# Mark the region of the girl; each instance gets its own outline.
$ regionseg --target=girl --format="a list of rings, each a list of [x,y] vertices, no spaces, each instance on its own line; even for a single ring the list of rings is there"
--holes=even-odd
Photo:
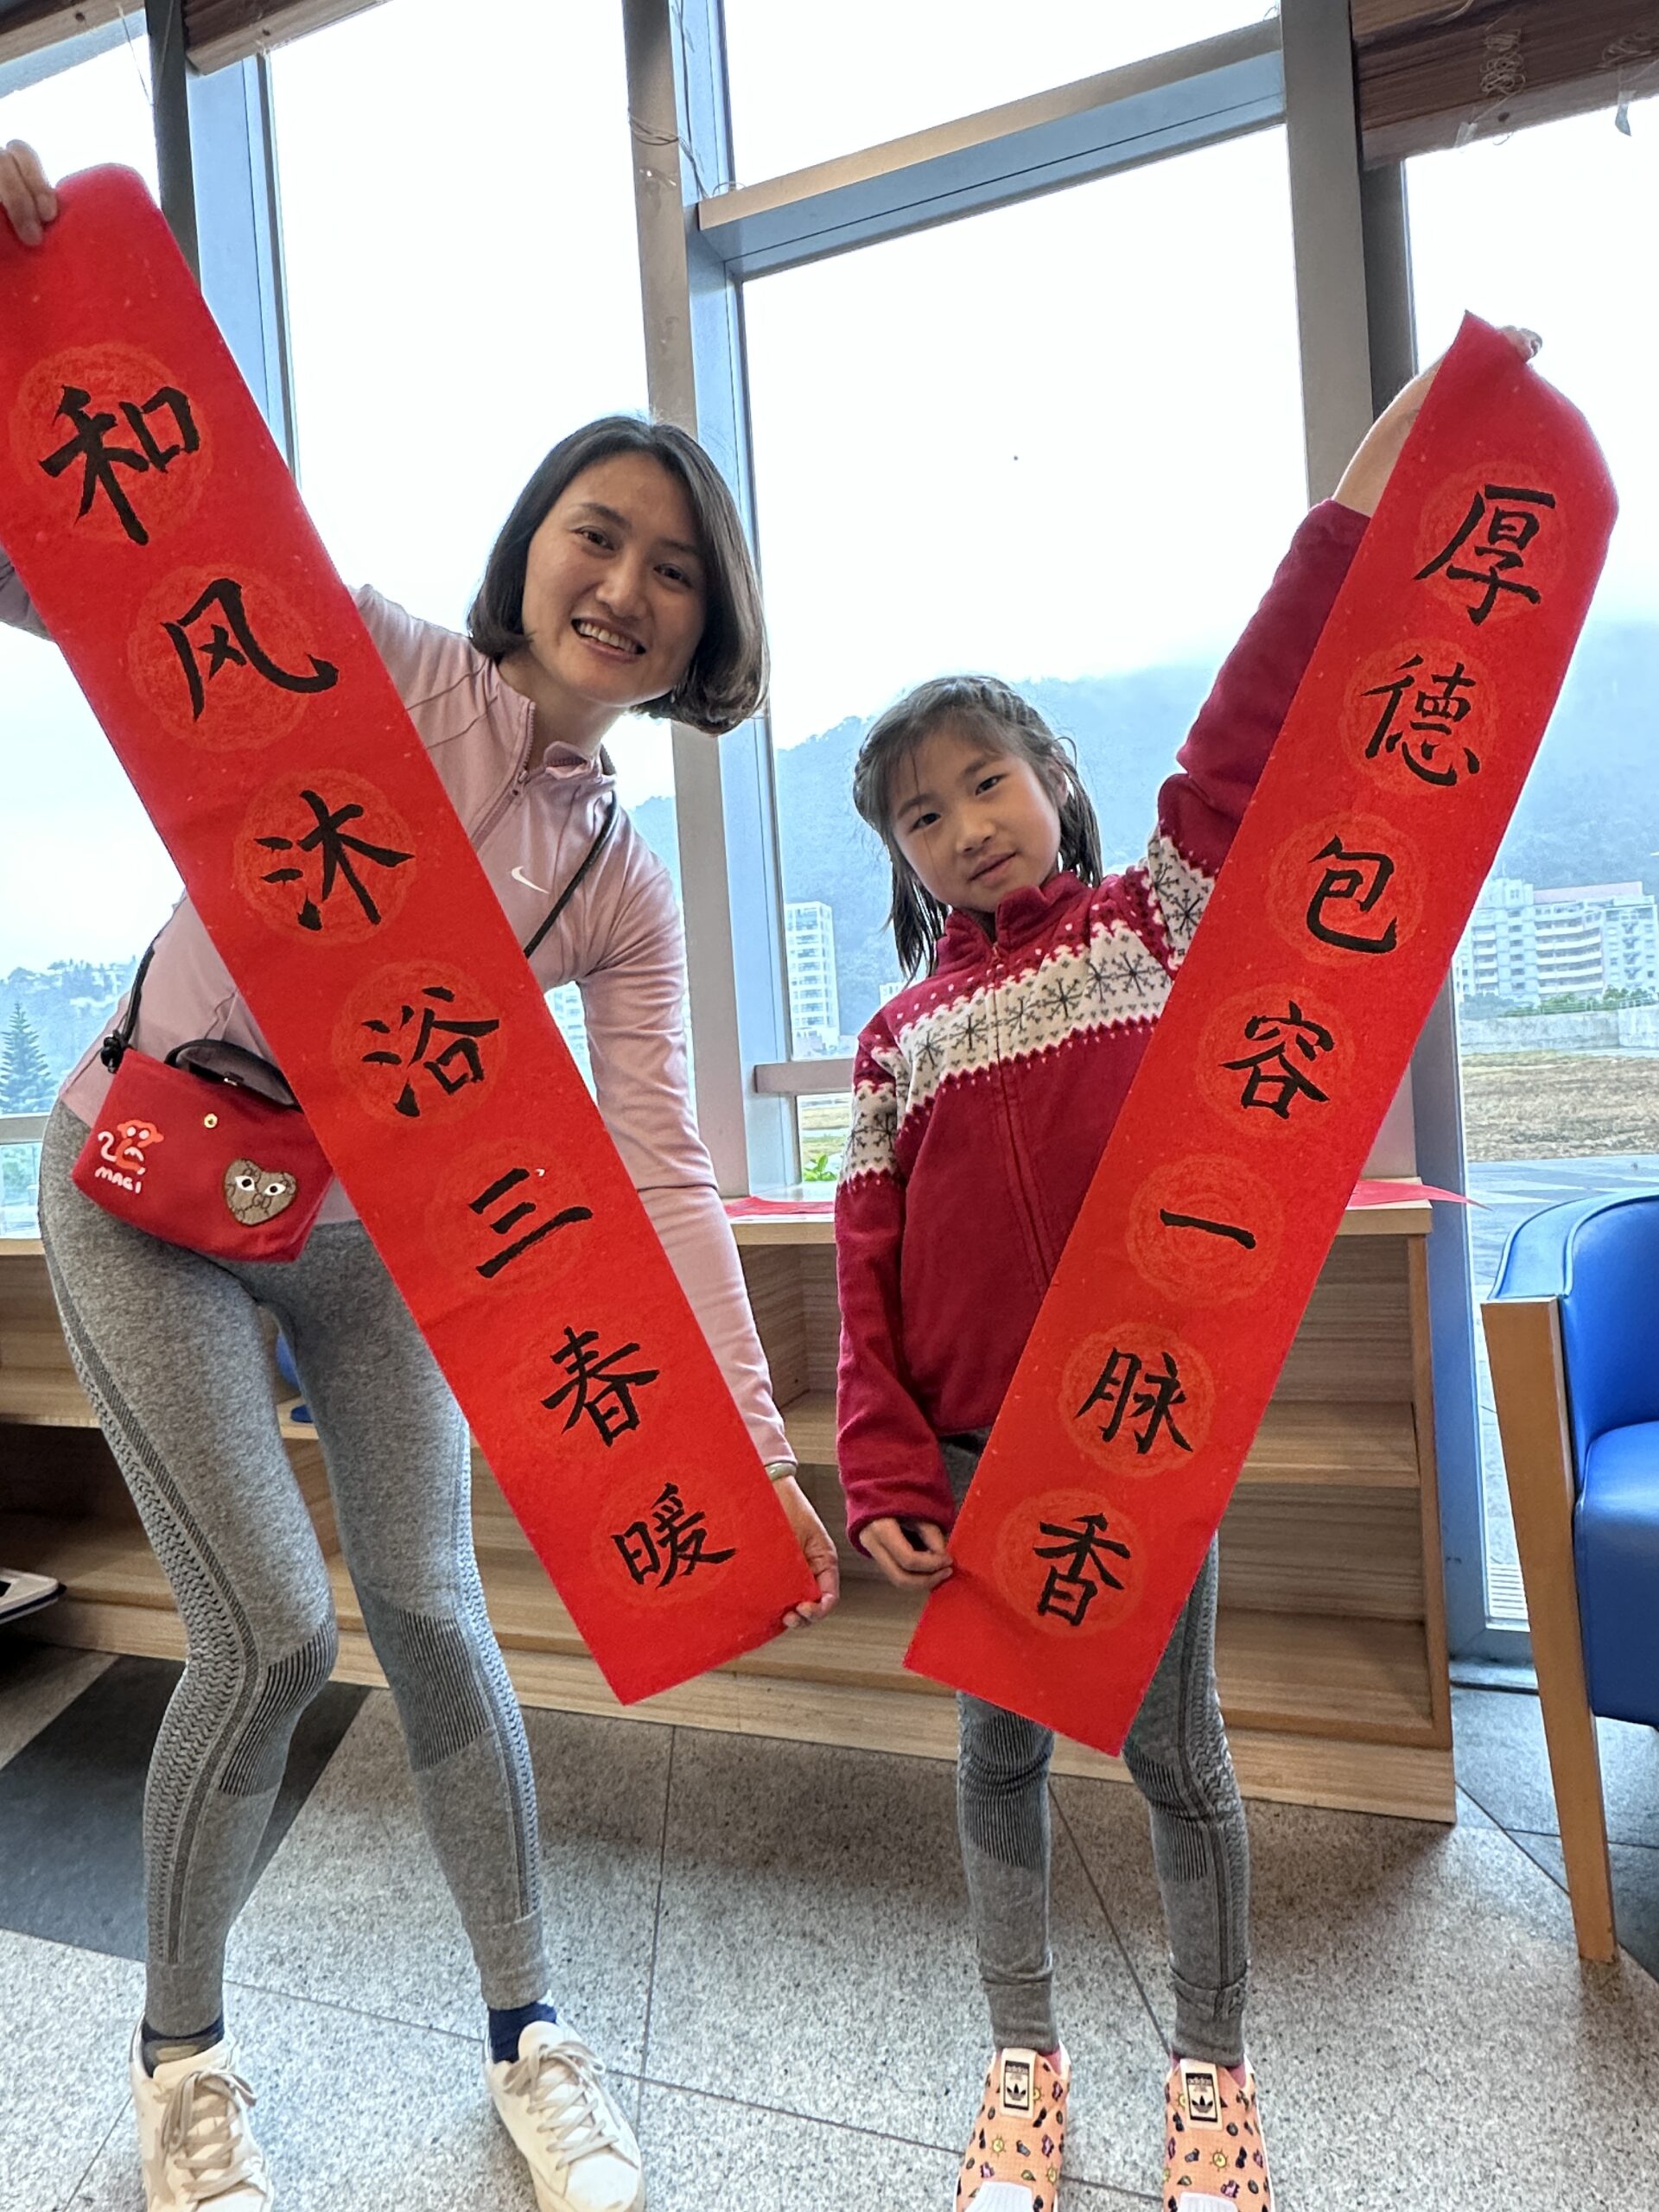
[[[542,2212],[631,2212],[645,2202],[638,2145],[588,2045],[548,1999],[534,1796],[523,1723],[486,1614],[470,1535],[468,1440],[455,1402],[338,1185],[300,1258],[288,1264],[220,1264],[132,1230],[79,1195],[69,1173],[109,1083],[94,1048],[66,1083],[41,1147],[41,1226],[67,1341],[188,1625],[189,1657],[156,1743],[146,1800],[149,1986],[130,2063],[149,2212],[264,2212],[273,2191],[222,2017],[223,1954],[302,1710],[331,1675],[337,1640],[327,1571],[273,1414],[260,1306],[281,1322],[324,1446],[344,1554],[405,1731],[420,1807],[473,1945],[489,2019],[485,2063],[490,2094],[531,2169]],[[490,555],[465,639],[419,621],[367,589],[356,601],[522,943],[588,856],[593,862],[533,964],[541,987],[581,983],[601,1110],[687,1289],[817,1578],[820,1596],[788,1620],[818,1617],[836,1598],[834,1547],[799,1488],[747,1301],[734,1245],[692,1115],[680,1018],[685,982],[679,923],[667,874],[623,814],[601,840],[614,783],[601,740],[619,715],[636,707],[718,734],[755,712],[766,687],[766,652],[756,583],[730,494],[701,447],[674,428],[615,416],[590,424],[556,445],[524,489]],[[187,899],[156,940],[135,1041],[152,1055],[205,1034],[264,1052],[260,1036]],[[0,156],[0,206],[25,244],[37,244],[57,205],[35,155],[16,143]],[[14,572],[0,556],[0,618],[39,630]]]
[[[951,1573],[945,1534],[966,1491],[1082,1199],[1253,789],[1433,371],[1409,385],[1363,441],[1337,493],[1304,521],[1262,606],[1222,671],[1164,787],[1147,859],[1103,877],[1096,819],[1070,751],[1009,687],[987,677],[944,678],[922,686],[877,719],[858,756],[854,800],[889,853],[896,947],[912,982],[862,1033],[855,1071],[854,1122],[836,1211],[842,1324],[837,1449],[853,1535],[896,1586],[926,1593]],[[1213,1679],[1217,1554],[1212,1546],[1128,1737],[1123,1757],[1147,1804],[1170,1948],[1177,2014],[1166,2100],[1166,2212],[1272,2212],[1268,2165],[1243,2030],[1248,1961],[1249,1844]],[[959,1698],[958,1831],[995,2051],[956,2195],[979,2212],[1053,2212],[1061,2171],[1070,2070],[1053,2011],[1048,1932],[1050,1731],[965,1694]]]

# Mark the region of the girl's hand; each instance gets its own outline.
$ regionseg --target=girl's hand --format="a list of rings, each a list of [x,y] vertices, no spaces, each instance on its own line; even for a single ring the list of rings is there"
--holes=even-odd
[[[938,1524],[919,1522],[906,1524],[890,1516],[868,1522],[862,1533],[863,1546],[891,1584],[899,1588],[928,1594],[954,1572],[944,1534]]]
[[[33,149],[22,141],[12,141],[0,151],[0,207],[21,242],[27,246],[38,246],[43,240],[43,226],[57,218],[58,200]]]
[[[791,1629],[819,1620],[836,1605],[839,1592],[839,1561],[834,1541],[793,1475],[774,1478],[773,1486],[798,1540],[809,1568],[816,1579],[819,1592],[818,1599],[791,1609],[784,1618],[783,1627]]]
[[[1348,466],[1334,495],[1338,502],[1368,517],[1374,512],[1440,365],[1439,359],[1406,385],[1375,423]],[[1542,340],[1530,330],[1511,326],[1502,332],[1524,359],[1531,359],[1539,350]]]

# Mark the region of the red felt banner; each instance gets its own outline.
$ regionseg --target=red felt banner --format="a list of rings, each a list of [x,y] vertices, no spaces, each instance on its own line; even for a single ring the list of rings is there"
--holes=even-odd
[[[666,1688],[767,1639],[816,1587],[721,1375],[428,756],[160,216],[135,175],[106,168],[68,180],[44,246],[29,252],[0,224],[0,537],[112,742],[213,938],[451,1384],[502,1489],[613,1690],[626,1701]],[[152,1154],[151,1174],[186,1151],[182,1135]]]
[[[1395,1090],[1535,754],[1604,558],[1616,505],[1599,453],[1582,419],[1492,329],[1469,318],[1440,373],[1349,574],[1103,1157],[951,1538],[956,1573],[929,1599],[906,1663],[1114,1754],[1119,1750],[1219,1522],[1375,1133]]]

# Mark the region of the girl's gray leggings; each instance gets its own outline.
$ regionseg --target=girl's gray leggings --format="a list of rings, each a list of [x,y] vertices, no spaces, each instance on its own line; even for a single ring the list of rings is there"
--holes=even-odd
[[[147,2019],[162,2037],[191,2037],[220,2016],[225,1948],[280,1782],[296,1719],[332,1673],[338,1637],[324,1559],[276,1426],[258,1307],[275,1313],[291,1346],[327,1462],[341,1545],[372,1642],[397,1702],[423,1815],[470,1938],[487,2005],[515,2008],[546,1993],[535,1801],[522,1719],[486,1613],[471,1541],[469,1440],[454,1399],[360,1224],[320,1225],[293,1263],[226,1264],[161,1243],[117,1221],[73,1188],[69,1173],[87,1131],[60,1103],[45,1131],[40,1183],[42,1237],[69,1349],[172,1588],[188,1633],[188,1661],[155,1746],[143,1813],[149,1927]]]
[[[1217,1550],[1213,1544],[1129,1732],[1122,1755],[1149,1810],[1155,1870],[1164,1907],[1176,2005],[1174,2048],[1181,2056],[1226,2065],[1241,2063],[1248,1973],[1249,1850],[1245,1821],[1217,1701],[1213,1662]],[[1052,2050],[1060,2040],[1053,2010],[1048,1929],[1051,1834],[1047,1775],[1054,1737],[1050,1730],[968,1694],[959,1695],[958,1827],[973,1923],[995,2046]],[[983,1433],[942,1440],[957,1498],[963,1497],[986,1437]]]

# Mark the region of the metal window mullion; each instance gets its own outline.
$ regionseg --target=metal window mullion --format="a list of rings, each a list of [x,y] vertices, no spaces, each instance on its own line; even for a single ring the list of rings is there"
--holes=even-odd
[[[188,83],[201,277],[204,294],[276,443],[293,469],[297,457],[269,60],[260,56],[204,74],[190,67]]]
[[[1301,363],[1308,493],[1313,501],[1329,497],[1374,418],[1358,125],[1348,0],[1281,0],[1281,24],[1285,83],[1287,154]]]
[[[673,734],[676,803],[695,1051],[697,1119],[724,1194],[793,1181],[798,1170],[790,1101],[756,1093],[747,1077],[754,1064],[786,1058],[789,1050],[779,847],[769,731],[759,717],[717,741],[677,724]],[[734,278],[696,237],[695,205],[730,173],[720,0],[623,0],[649,394],[652,411],[696,433],[728,479],[752,536],[753,501],[741,300]]]
[[[295,460],[294,422],[268,67],[259,58],[203,75],[188,60],[184,48],[183,0],[146,0],[162,207],[243,376],[291,467]]]

